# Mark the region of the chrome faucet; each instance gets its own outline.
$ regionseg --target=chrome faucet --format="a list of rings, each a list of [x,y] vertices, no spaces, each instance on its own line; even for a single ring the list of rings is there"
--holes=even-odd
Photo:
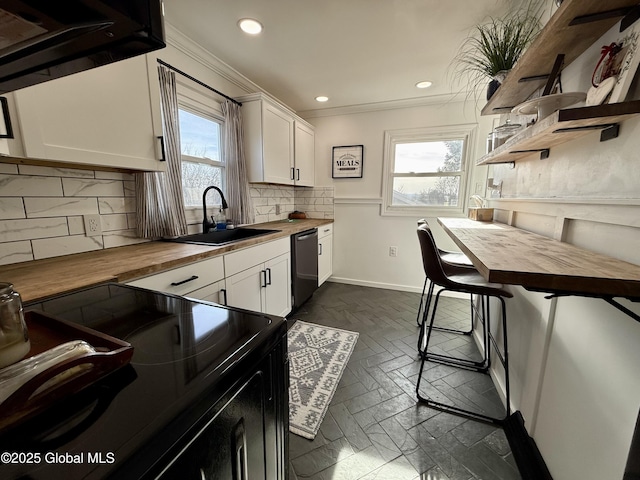
[[[203,222],[203,233],[207,233],[211,228],[215,226],[215,222],[209,221],[207,213],[206,204],[206,196],[209,190],[214,189],[220,194],[221,200],[221,206],[223,210],[228,208],[228,206],[222,191],[218,187],[214,186],[209,186],[204,190],[203,197],[203,213],[204,217]]]

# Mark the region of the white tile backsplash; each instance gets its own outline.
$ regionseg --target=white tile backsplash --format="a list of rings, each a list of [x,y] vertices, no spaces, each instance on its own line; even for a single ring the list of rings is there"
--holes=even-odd
[[[102,214],[129,213],[135,213],[135,197],[108,197],[102,198],[98,198],[99,213]]]
[[[308,218],[333,218],[334,212],[334,187],[288,187],[261,184],[261,185],[251,185],[250,192],[256,217],[255,222],[265,222],[286,219],[289,213],[295,210],[305,212]],[[278,205],[281,213],[275,213]]]
[[[133,175],[123,173],[0,163],[0,265],[103,249],[149,241],[135,236],[136,221],[135,180]],[[333,187],[301,187],[255,184],[250,189],[256,222],[265,222],[286,219],[289,213],[296,210],[305,212],[309,218],[333,218]],[[83,214],[100,214],[103,234],[92,237],[85,237]],[[202,208],[193,208],[185,210],[190,233],[201,232]]]
[[[5,197],[18,197],[31,196],[38,197],[63,196],[61,179],[56,177],[49,177],[25,175],[0,175],[0,196]]]
[[[25,210],[28,218],[51,217],[60,217],[70,215],[98,214],[98,204],[96,198],[66,197],[25,197],[24,202]]]
[[[149,240],[138,238],[136,235],[135,230],[118,230],[120,231],[105,232],[102,237],[104,242],[104,248],[110,248],[134,244],[137,243],[143,243]]]
[[[18,174],[18,166],[13,164],[0,163],[0,174]]]
[[[105,231],[124,230],[128,230],[128,223],[126,214],[114,214],[112,215],[101,215],[101,224],[103,232]]]
[[[135,236],[135,183],[133,175],[123,173],[26,165],[0,164],[0,265],[89,251],[147,241]],[[86,238],[83,217],[87,214],[100,214],[103,235]]]
[[[15,242],[10,242],[0,243],[0,265],[28,261],[33,260],[33,253],[30,241],[19,241]]]
[[[7,198],[0,197],[0,219],[11,219],[26,218],[25,210],[22,197],[5,197]]]
[[[19,165],[19,174],[24,175],[46,176],[53,177],[65,177],[88,178],[95,178],[95,172],[92,170],[76,169],[70,168],[27,165]]]
[[[55,218],[31,219],[5,220],[0,222],[0,242],[9,242],[23,240],[65,236],[68,235],[68,227],[66,217],[57,217]]]
[[[85,179],[67,178],[63,178],[62,182],[65,196],[101,197],[124,197],[124,190],[123,181],[118,180]]]
[[[68,216],[67,219],[69,230],[69,235],[77,235],[85,233],[84,220],[82,216]]]
[[[62,237],[31,240],[34,258],[34,260],[90,251],[99,250],[104,248],[102,236],[88,237],[84,235],[75,235]]]

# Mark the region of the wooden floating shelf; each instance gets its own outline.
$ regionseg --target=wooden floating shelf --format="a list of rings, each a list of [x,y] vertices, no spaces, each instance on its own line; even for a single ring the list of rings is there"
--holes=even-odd
[[[575,139],[592,132],[593,129],[604,128],[625,121],[640,113],[640,100],[634,101],[586,107],[558,110],[535,124],[526,128],[512,137],[505,143],[478,160],[476,165],[481,165],[512,162],[550,148]]]
[[[481,115],[491,115],[505,113],[526,100],[537,90],[544,86],[558,54],[565,54],[565,65],[570,64],[622,18],[621,15],[573,25],[569,25],[574,19],[636,6],[639,0],[565,0],[519,60],[500,87],[481,111]],[[528,78],[533,80],[524,81]]]

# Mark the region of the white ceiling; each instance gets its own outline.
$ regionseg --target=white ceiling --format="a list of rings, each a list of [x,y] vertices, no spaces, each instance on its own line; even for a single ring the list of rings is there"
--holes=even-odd
[[[464,86],[452,81],[447,69],[460,44],[474,26],[491,16],[498,16],[512,0],[196,0],[164,0],[167,21],[194,41],[296,111],[300,111],[410,99],[427,96],[444,95],[464,90]],[[238,20],[245,17],[255,18],[264,25],[264,32],[258,36],[248,36],[237,27]],[[427,89],[417,89],[414,84],[423,80],[433,81],[433,86]],[[314,100],[317,95],[326,95],[331,99],[322,105]]]

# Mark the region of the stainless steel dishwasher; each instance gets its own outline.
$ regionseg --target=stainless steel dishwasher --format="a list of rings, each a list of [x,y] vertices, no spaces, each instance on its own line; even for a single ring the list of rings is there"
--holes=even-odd
[[[293,235],[291,237],[292,267],[292,282],[293,310],[298,308],[311,297],[313,293],[318,287],[318,232],[316,227]]]

